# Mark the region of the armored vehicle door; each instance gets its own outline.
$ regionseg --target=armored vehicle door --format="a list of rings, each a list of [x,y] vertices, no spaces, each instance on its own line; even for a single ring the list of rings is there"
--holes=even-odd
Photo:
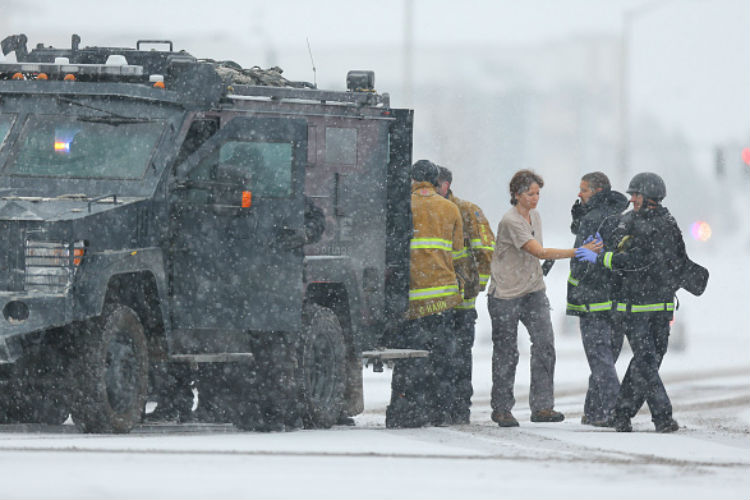
[[[290,331],[299,329],[301,322],[303,249],[304,169],[307,158],[307,124],[301,119],[238,117],[230,121],[176,169],[176,181],[170,188],[170,273],[173,329],[184,331],[235,331],[258,330]]]

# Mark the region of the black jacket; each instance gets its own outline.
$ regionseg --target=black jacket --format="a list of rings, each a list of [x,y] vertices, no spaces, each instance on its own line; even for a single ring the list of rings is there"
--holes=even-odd
[[[567,315],[580,315],[608,311],[612,310],[611,295],[613,280],[612,273],[600,265],[571,259],[566,311]],[[628,198],[617,191],[607,190],[598,192],[589,199],[588,203],[574,205],[571,230],[576,236],[574,246],[579,248],[586,238],[599,232],[604,241],[605,247],[615,245],[614,232],[619,220],[619,215],[628,207]]]
[[[631,211],[622,215],[614,235],[616,245],[607,246],[597,259],[597,264],[609,269],[621,277],[619,288],[615,293],[618,303],[618,310],[630,313],[647,313],[665,311],[671,316],[674,306],[674,296],[681,283],[683,270],[687,257],[682,233],[673,217],[666,207],[658,206],[651,209],[642,209],[637,212]]]

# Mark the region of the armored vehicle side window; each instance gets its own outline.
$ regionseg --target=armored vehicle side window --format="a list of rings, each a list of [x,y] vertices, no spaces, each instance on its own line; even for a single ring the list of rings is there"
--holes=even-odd
[[[252,191],[254,197],[264,197],[277,198],[290,196],[292,192],[292,143],[277,142],[237,141],[227,141],[207,156],[187,175],[191,181],[226,182],[221,176],[220,171],[232,171],[247,179],[248,185],[246,187]]]
[[[357,129],[353,128],[345,128],[327,127],[325,134],[325,154],[326,162],[332,164],[355,165],[357,162]]]
[[[98,117],[74,117],[55,115],[32,115],[26,121],[6,171],[11,174],[40,177],[79,178],[141,179],[149,165],[152,154],[164,128],[164,121],[156,120],[150,121],[109,119]]]
[[[254,196],[265,197],[289,197],[292,192],[292,144],[280,142],[253,142],[231,141],[222,145],[219,156],[219,163],[232,165],[248,175],[250,182],[250,188]]]
[[[0,150],[3,146],[6,138],[10,130],[15,119],[15,116],[7,115],[0,115]]]

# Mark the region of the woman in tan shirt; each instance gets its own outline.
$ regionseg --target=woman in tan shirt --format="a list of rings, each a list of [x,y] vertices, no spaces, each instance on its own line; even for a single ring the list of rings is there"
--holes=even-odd
[[[491,281],[488,291],[488,308],[492,322],[493,353],[492,419],[502,427],[512,427],[520,425],[511,412],[515,402],[513,390],[519,355],[517,342],[518,322],[522,322],[529,332],[531,343],[531,379],[529,401],[532,422],[561,422],[565,415],[554,410],[554,377],[555,355],[554,338],[540,260],[554,260],[574,257],[576,249],[544,248],[541,218],[536,209],[544,182],[540,176],[530,170],[519,170],[511,179],[509,187],[512,207],[503,217],[498,226],[496,244],[491,267]],[[583,246],[599,252],[602,246],[598,239]]]

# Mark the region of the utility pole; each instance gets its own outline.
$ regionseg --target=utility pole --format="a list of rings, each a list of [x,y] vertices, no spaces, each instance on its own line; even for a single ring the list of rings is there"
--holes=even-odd
[[[412,107],[413,91],[413,22],[414,0],[404,0],[404,11],[403,56],[403,91],[405,107]]]

